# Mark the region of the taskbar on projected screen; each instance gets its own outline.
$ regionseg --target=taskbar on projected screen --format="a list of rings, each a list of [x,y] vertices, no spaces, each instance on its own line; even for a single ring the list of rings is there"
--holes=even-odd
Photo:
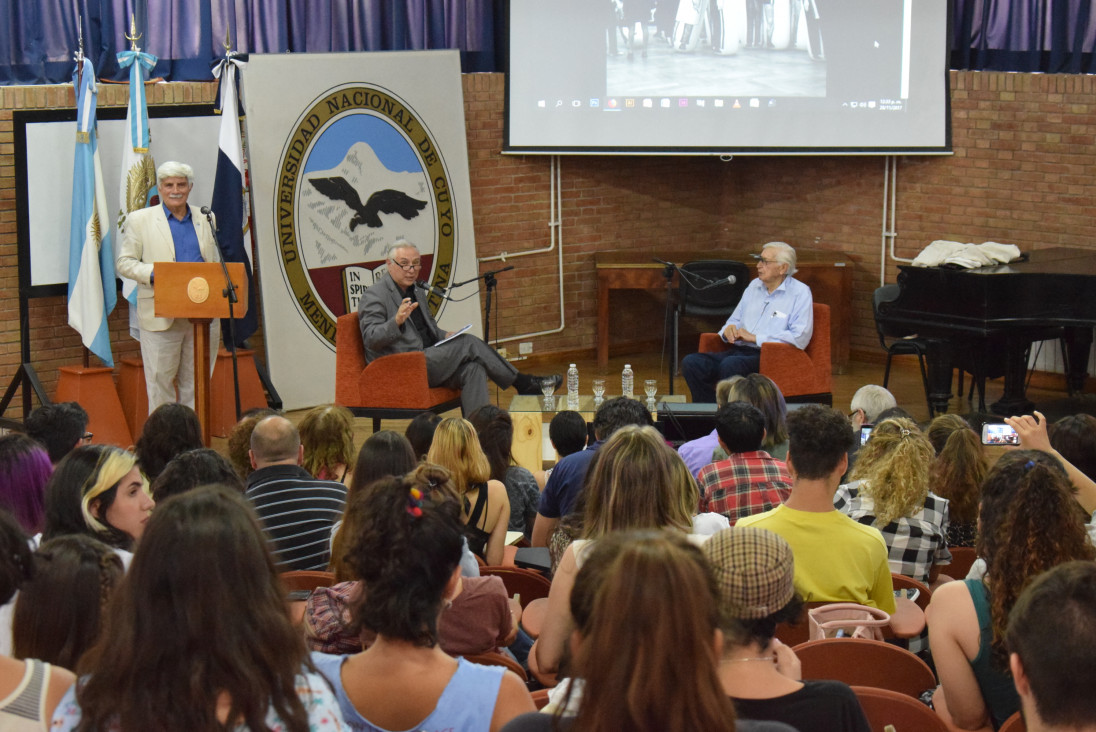
[[[907,99],[855,99],[832,101],[820,98],[753,96],[699,97],[667,96],[617,96],[613,97],[567,98],[540,99],[534,104],[538,110],[563,112],[593,110],[608,112],[618,112],[640,109],[657,109],[724,110],[789,108],[806,109],[839,108],[852,110],[905,111]]]

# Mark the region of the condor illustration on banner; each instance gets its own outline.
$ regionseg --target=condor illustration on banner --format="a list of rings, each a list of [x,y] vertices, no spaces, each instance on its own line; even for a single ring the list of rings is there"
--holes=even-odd
[[[472,230],[459,58],[447,52],[273,56],[251,56],[244,81],[252,110],[247,119],[252,154],[266,340],[272,376],[287,405],[331,402],[334,379],[300,364],[304,358],[332,362],[337,318],[356,311],[362,292],[386,271],[384,256],[389,245],[403,238],[419,246],[424,267],[419,278],[440,289],[477,274]],[[478,295],[456,304],[433,294],[428,302],[444,328],[480,322]]]

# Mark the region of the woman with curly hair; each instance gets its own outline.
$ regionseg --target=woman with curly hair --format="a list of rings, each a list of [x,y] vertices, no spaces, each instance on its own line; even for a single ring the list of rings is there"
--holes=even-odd
[[[947,530],[947,546],[973,547],[975,543],[978,506],[982,484],[988,469],[988,461],[978,435],[962,417],[954,414],[944,414],[935,418],[928,427],[927,436],[937,454],[930,470],[930,484],[936,494],[948,500],[950,521]]]
[[[44,542],[61,535],[84,534],[94,537],[116,549],[127,567],[135,544],[141,538],[155,503],[151,496],[134,454],[116,447],[103,445],[90,445],[75,448],[57,466],[46,487]]]
[[[134,449],[140,467],[149,482],[154,481],[169,461],[180,453],[204,447],[200,422],[194,410],[182,403],[165,403],[156,408],[148,417],[136,442]]]
[[[60,703],[51,728],[58,732],[73,730],[201,730],[226,729],[309,731],[346,729],[330,686],[314,671],[299,630],[293,626],[285,607],[284,592],[263,531],[244,496],[224,486],[204,486],[166,500],[151,519],[141,549],[111,602],[100,638],[79,663],[80,684]]]
[[[699,498],[695,482],[679,480],[673,463],[681,460],[653,427],[632,425],[618,429],[598,450],[588,468],[584,485],[576,506],[583,506],[582,539],[575,540],[564,550],[552,583],[542,631],[535,647],[536,663],[543,672],[556,672],[575,625],[569,609],[570,598],[576,575],[589,552],[598,541],[614,532],[625,530],[669,528],[685,535],[692,531],[693,517]]]
[[[982,489],[977,551],[988,567],[984,579],[945,583],[934,592],[926,615],[932,652],[941,684],[932,700],[938,711],[960,729],[977,730],[991,725],[995,730],[1020,707],[1009,670],[1004,638],[1009,613],[1017,598],[1037,575],[1065,561],[1096,559],[1096,551],[1087,539],[1065,471],[1055,457],[1036,450],[1015,450],[1003,455],[989,473]]]
[[[362,591],[351,611],[356,629],[370,628],[377,636],[365,651],[354,655],[313,654],[314,662],[332,684],[343,714],[352,729],[369,730],[450,729],[471,732],[493,732],[520,713],[533,710],[533,702],[519,677],[499,666],[482,666],[450,657],[438,645],[438,618],[462,585],[459,564],[463,534],[460,504],[428,484],[402,477],[381,479],[354,498],[365,504],[359,529],[349,549],[349,562],[361,580]]]
[[[304,452],[302,467],[319,480],[328,480],[348,484],[350,477],[350,466],[354,459],[353,432],[353,414],[344,407],[329,405],[314,408],[308,412],[299,424],[298,428]]]
[[[887,544],[891,571],[927,583],[934,579],[940,565],[950,563],[951,556],[946,547],[946,534],[949,523],[948,501],[929,491],[929,472],[933,457],[932,445],[911,419],[886,419],[875,426],[870,439],[861,449],[849,483],[839,487],[834,497],[834,507],[859,522],[879,529]]]
[[[448,418],[439,423],[427,456],[427,462],[442,466],[450,472],[454,486],[462,502],[462,519],[465,523],[470,550],[491,566],[502,565],[505,545],[505,537],[510,514],[510,502],[503,482],[491,478],[490,464],[482,449],[475,429],[470,422],[461,418]]]

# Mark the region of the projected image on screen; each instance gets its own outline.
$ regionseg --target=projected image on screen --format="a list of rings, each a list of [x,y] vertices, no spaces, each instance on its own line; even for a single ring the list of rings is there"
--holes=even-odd
[[[506,150],[516,152],[918,152],[939,153],[948,151],[946,52],[947,0],[554,0],[511,0]]]

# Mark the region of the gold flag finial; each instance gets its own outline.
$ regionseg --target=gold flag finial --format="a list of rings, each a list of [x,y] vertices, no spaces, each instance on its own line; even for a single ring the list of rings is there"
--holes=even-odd
[[[230,28],[226,27],[226,33],[224,42],[223,46],[227,54],[231,49],[232,45],[231,43]]]
[[[131,50],[138,53],[140,49],[137,45],[137,41],[141,38],[142,34],[138,34],[137,31],[135,21],[135,15],[131,13],[131,21],[129,33],[125,35],[125,38],[131,42]]]

